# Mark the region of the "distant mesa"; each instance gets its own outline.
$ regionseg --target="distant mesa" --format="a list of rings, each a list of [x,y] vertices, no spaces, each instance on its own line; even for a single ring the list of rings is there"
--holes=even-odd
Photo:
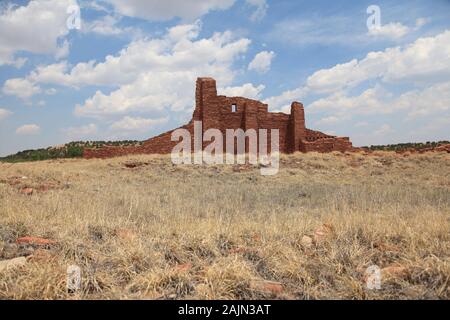
[[[279,129],[279,150],[283,153],[304,152],[317,151],[315,152],[349,151],[353,149],[352,144],[348,137],[337,137],[306,128],[305,123],[304,106],[299,102],[292,102],[290,114],[268,112],[268,105],[256,100],[239,97],[228,97],[221,95],[217,95],[216,81],[211,78],[198,78],[196,84],[196,106],[191,121],[180,128],[187,129],[193,137],[194,131],[194,121],[202,121],[203,132],[211,128],[220,129],[224,135],[226,129],[241,129],[245,131],[249,129]],[[84,150],[84,158],[106,158],[131,154],[169,154],[178,141],[171,141],[171,134],[175,129],[144,141],[141,146],[107,146],[95,149],[91,148]]]

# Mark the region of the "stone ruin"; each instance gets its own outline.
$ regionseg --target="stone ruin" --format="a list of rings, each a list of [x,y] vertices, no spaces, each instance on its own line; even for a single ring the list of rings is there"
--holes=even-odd
[[[196,104],[191,121],[180,128],[187,129],[191,134],[192,140],[194,135],[194,121],[202,121],[202,128],[203,132],[211,128],[220,129],[224,135],[226,129],[241,129],[245,131],[249,129],[268,129],[268,138],[270,142],[270,129],[279,129],[279,149],[281,153],[306,152],[327,152],[338,151],[343,152],[353,150],[352,144],[348,137],[337,137],[306,128],[305,123],[304,106],[298,102],[292,102],[290,114],[278,112],[268,112],[268,105],[256,100],[239,97],[228,97],[221,95],[217,95],[216,82],[213,78],[198,78],[196,85]],[[171,141],[171,134],[175,129],[144,141],[141,146],[126,147],[108,146],[97,149],[85,149],[84,158],[104,158],[132,154],[169,154],[180,141]],[[206,142],[203,147],[210,143]]]

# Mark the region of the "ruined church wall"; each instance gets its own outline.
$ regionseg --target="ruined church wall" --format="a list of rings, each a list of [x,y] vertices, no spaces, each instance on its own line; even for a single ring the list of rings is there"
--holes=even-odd
[[[310,130],[305,127],[305,118],[303,104],[296,102],[291,104],[291,114],[268,112],[268,105],[256,100],[239,97],[228,97],[221,95],[217,95],[216,82],[211,78],[198,78],[196,85],[196,95],[195,100],[196,104],[191,122],[181,128],[187,129],[191,135],[191,144],[193,148],[194,130],[194,121],[202,121],[203,133],[210,128],[219,129],[224,135],[227,129],[241,129],[245,131],[249,129],[267,129],[269,153],[271,141],[270,130],[275,129],[279,130],[279,152],[288,153],[299,151],[306,152],[312,151],[323,152],[352,150],[352,145],[348,138],[330,136],[318,131]],[[168,154],[179,141],[171,141],[171,134],[175,130],[171,130],[144,142],[142,146],[136,147],[106,147],[99,149],[85,149],[84,158],[105,158],[130,154],[148,153],[153,154]],[[203,149],[211,143],[208,141],[203,141]],[[226,144],[224,139],[224,149]]]

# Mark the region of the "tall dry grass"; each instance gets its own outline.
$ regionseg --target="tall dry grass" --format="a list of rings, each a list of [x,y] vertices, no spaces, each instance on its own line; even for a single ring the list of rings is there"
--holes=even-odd
[[[241,299],[264,298],[295,299],[448,299],[450,295],[450,155],[437,153],[405,156],[385,152],[367,156],[359,154],[297,154],[282,157],[279,175],[262,177],[258,168],[250,166],[174,166],[166,156],[139,156],[100,160],[65,160],[15,164],[0,164],[0,260],[21,256],[29,256],[25,267],[0,271],[0,299],[111,299],[118,298],[157,299]],[[82,268],[82,289],[74,294],[66,291],[66,267],[74,264]],[[364,276],[366,268],[372,265],[383,267],[381,290],[367,290]],[[58,244],[45,248],[13,244],[19,236],[36,236],[55,240]],[[18,191],[25,186],[34,188],[33,196],[25,195]],[[314,233],[323,224],[329,226],[324,235]],[[131,161],[143,164],[134,169],[124,165]],[[276,282],[275,289],[262,280]]]

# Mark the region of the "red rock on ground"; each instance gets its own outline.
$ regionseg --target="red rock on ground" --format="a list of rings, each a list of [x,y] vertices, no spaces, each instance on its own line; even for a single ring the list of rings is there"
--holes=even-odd
[[[25,236],[27,237],[22,237],[17,239],[16,242],[18,244],[25,244],[44,245],[49,245],[56,244],[56,241],[51,240],[37,237]]]
[[[126,241],[134,240],[137,238],[136,234],[133,230],[125,228],[121,228],[123,229],[118,229],[114,230],[114,235],[123,240],[128,240]]]
[[[250,289],[258,292],[267,293],[275,295],[281,294],[284,290],[282,284],[278,282],[265,280],[255,280],[250,282]]]
[[[310,248],[313,244],[313,239],[310,237],[306,235],[304,235],[301,240],[301,245],[305,248]]]
[[[317,243],[322,241],[330,237],[334,232],[334,227],[329,224],[323,224],[323,225],[317,228],[314,233],[314,241]]]
[[[177,271],[185,272],[189,271],[192,267],[192,264],[190,263],[186,263],[184,264],[180,264],[176,265],[174,269]]]
[[[25,187],[27,188],[23,188],[20,190],[20,194],[21,193],[25,195],[32,195],[34,191],[32,188],[29,188]]]
[[[382,269],[381,270],[381,274],[383,278],[396,277],[401,278],[407,275],[408,271],[407,267],[397,263],[394,263]]]

